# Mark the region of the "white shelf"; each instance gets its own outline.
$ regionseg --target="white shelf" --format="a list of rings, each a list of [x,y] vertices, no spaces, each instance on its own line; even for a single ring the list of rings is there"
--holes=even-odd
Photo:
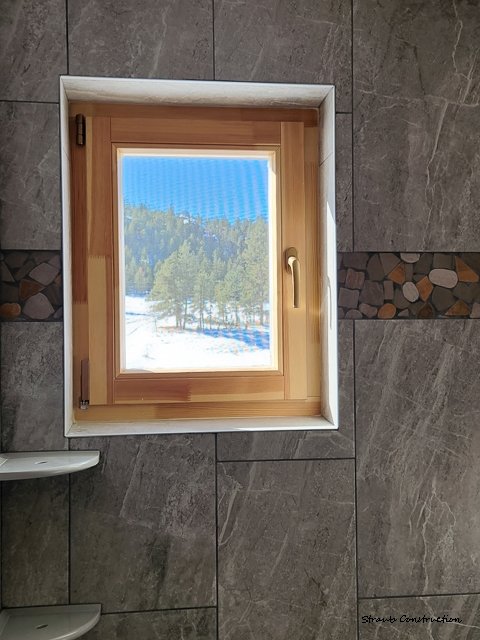
[[[0,615],[0,640],[73,640],[82,636],[95,626],[100,619],[101,607],[98,603],[90,605],[79,605],[40,607],[13,609],[3,609]]]
[[[99,461],[99,451],[60,451],[58,452],[36,452],[6,453],[0,454],[0,481],[39,478],[74,473],[95,466]]]

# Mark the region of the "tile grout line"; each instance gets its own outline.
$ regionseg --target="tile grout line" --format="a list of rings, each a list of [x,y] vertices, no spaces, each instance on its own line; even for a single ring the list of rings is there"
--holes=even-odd
[[[179,611],[188,611],[209,610],[217,608],[212,605],[206,605],[204,606],[178,607],[177,608],[151,609],[125,610],[110,611],[106,612],[102,612],[102,616],[111,615],[133,614],[152,613],[172,612]],[[36,608],[41,608],[45,606],[51,606],[49,605],[45,605],[35,605],[29,608],[35,609]],[[26,607],[21,606],[14,606],[12,607],[7,607],[10,609],[22,609]]]
[[[356,385],[356,325],[354,321],[352,329],[353,338],[352,342],[353,352],[353,393],[354,405],[353,409],[354,443],[354,499],[355,521],[355,570],[356,592],[356,634],[357,640],[360,640],[359,615],[359,565],[358,542],[358,500],[357,477],[357,408]]]
[[[215,434],[214,439],[215,461],[214,465],[215,481],[215,574],[216,606],[215,610],[216,612],[216,635],[215,633],[216,640],[219,640],[219,574],[218,551],[218,470],[217,439],[218,434]]]
[[[4,546],[4,511],[3,507],[4,499],[4,489],[5,483],[1,483],[0,490],[0,495],[1,499],[0,502],[0,608],[3,608],[4,594],[4,583],[3,568]]]
[[[65,0],[65,15],[66,33],[65,31],[66,39],[66,55],[67,71],[67,75],[71,74],[70,73],[69,47],[69,36],[68,17],[69,7],[68,0]]]
[[[350,456],[348,457],[337,457],[323,458],[319,457],[307,458],[285,458],[281,459],[277,458],[273,459],[226,459],[218,460],[219,463],[233,464],[246,463],[250,464],[253,463],[264,463],[277,462],[281,463],[310,462],[320,461],[324,462],[333,461],[355,460],[354,456]],[[339,430],[331,430],[337,434]],[[280,431],[276,431],[275,433],[283,433]],[[291,429],[288,433],[292,433]]]
[[[24,104],[36,104],[55,105],[59,105],[59,101],[53,101],[31,100],[26,100],[8,99],[4,99],[0,98],[0,103]],[[6,251],[10,249],[5,249],[5,251]]]
[[[72,505],[71,492],[72,474],[68,474],[68,541],[68,603],[72,605],[72,574],[71,569],[72,565],[71,561],[72,551],[72,528],[71,524],[72,522]],[[71,451],[71,440],[67,438],[67,447],[68,451]],[[64,362],[64,346],[62,343],[62,359]],[[62,411],[65,411],[64,407]],[[64,391],[64,395],[65,395],[65,388]]]
[[[68,481],[68,530],[67,534],[68,538],[68,563],[67,572],[68,584],[67,588],[68,592],[68,603],[72,605],[72,584],[71,561],[71,554],[72,548],[71,542],[72,538],[71,533],[71,514],[72,510],[71,491],[71,474],[69,474]],[[69,451],[70,449],[70,442],[69,444]]]
[[[355,192],[354,186],[355,182],[354,151],[354,43],[354,0],[351,0],[351,168],[351,174],[352,178],[351,189],[351,221],[352,227],[351,231],[352,251],[355,250]]]
[[[216,78],[216,71],[215,67],[216,63],[215,56],[215,0],[212,0],[211,4],[212,10],[212,53],[213,75],[213,80],[217,79]]]
[[[376,596],[366,597],[368,596],[363,596],[359,597],[360,602],[361,601],[392,600],[393,599],[411,599],[428,598],[451,597],[456,597],[463,596],[461,597],[472,596],[480,596],[480,592],[464,592],[462,593],[453,593],[421,594],[394,595]]]

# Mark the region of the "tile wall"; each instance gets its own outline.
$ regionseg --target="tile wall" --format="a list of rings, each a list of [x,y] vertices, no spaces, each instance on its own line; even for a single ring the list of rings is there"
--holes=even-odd
[[[60,251],[60,183],[58,150],[58,74],[334,83],[337,87],[337,193],[338,247],[349,284],[347,258],[361,253],[368,257],[364,267],[350,267],[361,286],[340,288],[364,294],[366,281],[382,287],[401,260],[401,253],[457,256],[478,275],[478,263],[467,259],[480,249],[480,6],[477,0],[17,0],[4,6],[0,24],[0,231],[3,281],[16,299],[1,298],[9,307],[1,331],[2,450],[101,449],[101,465],[77,476],[2,485],[2,591],[3,606],[102,602],[104,613],[99,626],[86,637],[129,640],[389,640],[395,634],[409,639],[474,640],[480,633],[480,322],[476,322],[473,304],[444,286],[456,299],[426,321],[413,311],[402,320],[400,305],[387,323],[370,319],[381,317],[379,309],[391,300],[361,300],[375,310],[340,304],[341,428],[336,432],[239,433],[65,440],[62,435],[62,326],[50,253]],[[399,262],[376,279],[369,276],[368,260],[392,254]],[[399,623],[400,618],[446,615],[461,622]],[[469,313],[445,315],[458,299],[469,305]],[[397,623],[368,621],[368,616],[397,619]],[[404,297],[403,283],[393,283]]]

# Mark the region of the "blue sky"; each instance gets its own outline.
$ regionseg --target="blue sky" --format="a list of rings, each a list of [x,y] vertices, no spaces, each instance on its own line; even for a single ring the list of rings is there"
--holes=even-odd
[[[255,219],[258,215],[268,217],[268,160],[264,159],[163,157],[123,156],[122,163],[124,205],[144,205],[154,210],[165,210],[171,207],[177,213],[187,212],[194,215],[200,215],[207,219],[225,217],[232,221],[239,218]]]

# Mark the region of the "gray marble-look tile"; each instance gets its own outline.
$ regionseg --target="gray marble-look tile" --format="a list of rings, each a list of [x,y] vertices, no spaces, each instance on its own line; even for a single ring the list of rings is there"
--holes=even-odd
[[[446,596],[365,600],[359,602],[359,640],[389,640],[396,638],[403,640],[477,640],[480,636],[480,596],[476,595],[471,596],[456,595]],[[423,621],[423,617],[436,619],[444,617],[454,622]],[[394,621],[371,621],[369,617],[376,618],[397,619]],[[421,618],[422,622],[407,621],[406,618]]]
[[[337,114],[336,119],[336,180],[335,184],[336,192],[336,222],[337,244],[338,251],[353,251],[353,242],[352,179],[352,116],[349,114]]]
[[[2,3],[2,13],[0,24],[0,99],[14,100],[58,101],[58,76],[67,72],[65,2],[61,0],[16,0]]]
[[[479,217],[471,214],[480,206],[480,161],[477,151],[480,141],[480,26],[478,2],[436,1],[420,3],[415,0],[380,3],[373,0],[363,0],[355,2],[354,21],[354,63],[355,217],[355,250],[475,250],[480,230]]]
[[[471,213],[480,207],[480,159],[478,152],[480,141],[480,106],[456,106],[437,99],[408,100],[365,93],[354,115],[355,215],[355,250],[404,251],[416,250],[473,251],[478,250],[478,238],[480,234],[480,217]]]
[[[136,637],[145,640],[216,640],[216,614],[214,609],[200,609],[196,610],[169,611],[136,613],[110,614],[102,616],[97,626],[84,636],[85,640],[131,640]]]
[[[63,330],[61,324],[24,322],[2,324],[1,347],[2,450],[6,451],[37,450],[58,450],[67,448],[67,442],[63,436]]]
[[[3,498],[2,521],[2,583],[3,606],[12,607],[63,604],[68,604],[68,504],[69,492],[68,477],[3,483],[2,490]]]
[[[60,188],[60,175],[58,123],[58,105],[48,104],[0,103],[0,119],[2,123],[0,130],[0,147],[2,151],[2,162],[0,166],[0,234],[3,249],[59,249],[61,244]]]
[[[362,92],[401,98],[414,98],[437,97],[452,103],[472,105],[480,101],[480,26],[478,2],[433,0],[422,2],[415,0],[396,0],[381,3],[376,0],[354,0],[354,67],[355,101],[361,100]]]
[[[77,449],[101,449],[100,465],[90,471],[72,476],[71,501],[72,534],[71,541],[71,597],[73,602],[95,601],[102,603],[104,612],[209,606],[214,604],[215,570],[215,491],[214,436],[204,435],[117,437],[71,440],[71,447]]]
[[[428,322],[392,320],[387,322],[357,321],[356,327],[357,463],[358,509],[359,591],[362,597],[480,592],[480,486],[478,480],[478,459],[480,455],[480,384],[478,374],[480,355],[480,327],[475,320],[433,320]]]
[[[340,426],[339,430],[293,431],[219,433],[217,437],[217,454],[219,460],[252,460],[310,458],[335,458],[354,457],[354,445],[353,426],[354,422],[353,369],[353,322],[342,319],[339,323],[339,340]]]
[[[215,4],[215,77],[219,80],[230,80],[269,82],[334,83],[337,89],[337,111],[351,111],[351,3],[346,0],[332,0],[328,3],[309,0],[294,2],[287,0],[245,0],[233,3],[226,0],[218,0]]]
[[[353,640],[356,636],[355,616],[354,519],[354,461],[296,461],[223,463],[219,467],[218,487],[219,601],[219,636],[221,640],[246,640],[252,638],[266,640],[304,640],[323,637],[333,640]]]
[[[212,4],[210,0],[119,0],[107,3],[101,0],[69,0],[68,7],[70,70],[71,74],[123,77],[209,79],[213,78],[213,53]]]

